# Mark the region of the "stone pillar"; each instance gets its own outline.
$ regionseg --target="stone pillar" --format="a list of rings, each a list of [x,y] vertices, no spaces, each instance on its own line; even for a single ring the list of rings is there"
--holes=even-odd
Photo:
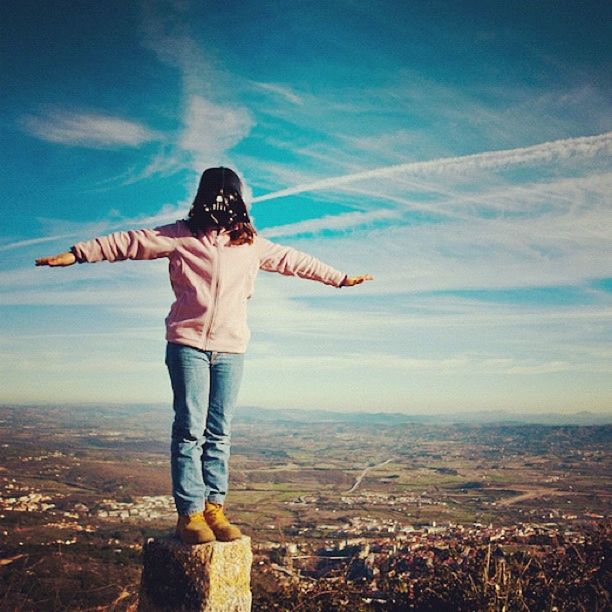
[[[162,538],[150,538],[145,544],[143,551],[144,562],[139,599],[138,612],[247,612],[251,610],[250,574],[252,561],[251,542],[247,535],[231,542],[213,542],[197,545],[187,545],[172,537]]]

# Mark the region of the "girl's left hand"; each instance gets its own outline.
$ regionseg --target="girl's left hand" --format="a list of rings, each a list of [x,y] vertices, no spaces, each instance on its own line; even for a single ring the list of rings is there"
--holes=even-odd
[[[369,280],[373,280],[375,278],[371,275],[368,274],[364,275],[350,277],[347,276],[344,280],[341,286],[352,286],[357,285]]]

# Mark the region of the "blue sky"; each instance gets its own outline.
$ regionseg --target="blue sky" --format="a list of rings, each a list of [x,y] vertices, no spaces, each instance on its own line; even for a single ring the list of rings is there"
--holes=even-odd
[[[164,402],[171,398],[163,360],[163,320],[172,299],[164,261],[86,265],[63,269],[34,268],[33,258],[65,250],[74,242],[117,230],[153,226],[185,216],[201,169],[222,164],[236,168],[250,187],[254,221],[262,235],[311,253],[351,274],[372,273],[376,281],[340,292],[314,283],[261,273],[249,313],[253,334],[241,398],[242,405],[400,411],[418,413],[505,409],[519,412],[612,410],[612,248],[611,4],[602,2],[406,2],[394,1],[274,2],[42,2],[9,0],[0,7],[2,28],[2,228],[0,236],[0,400],[15,402],[65,401]]]

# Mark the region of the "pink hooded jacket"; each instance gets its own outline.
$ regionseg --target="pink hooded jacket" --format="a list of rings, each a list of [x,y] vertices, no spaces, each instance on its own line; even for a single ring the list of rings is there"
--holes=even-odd
[[[73,245],[72,251],[80,262],[119,261],[127,259],[146,260],[164,257],[169,259],[170,282],[176,298],[166,319],[166,339],[171,342],[192,346],[202,350],[241,353],[245,352],[250,336],[247,321],[247,301],[252,295],[258,269],[315,280],[339,288],[347,276],[309,255],[288,247],[276,244],[256,235],[252,245],[230,245],[228,232],[211,231],[195,237],[183,220],[161,227],[116,233]]]

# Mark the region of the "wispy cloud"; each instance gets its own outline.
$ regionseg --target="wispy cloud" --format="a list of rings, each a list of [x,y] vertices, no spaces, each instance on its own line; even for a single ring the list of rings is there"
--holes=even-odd
[[[304,104],[304,100],[289,87],[284,85],[273,83],[258,82],[252,81],[252,85],[256,88],[273,94],[291,103],[291,104],[300,106]]]
[[[296,186],[254,198],[254,202],[261,203],[285,196],[324,189],[327,195],[334,192],[354,195],[347,206],[355,211],[268,228],[263,232],[269,237],[292,236],[332,229],[365,228],[371,224],[386,221],[397,226],[405,225],[409,219],[401,219],[402,212],[417,212],[453,221],[463,221],[466,226],[453,226],[453,231],[443,239],[447,250],[459,240],[465,241],[459,252],[466,252],[465,262],[473,260],[473,235],[479,227],[488,244],[497,244],[497,249],[531,252],[538,242],[541,251],[572,242],[583,245],[582,253],[601,248],[600,239],[606,239],[602,223],[607,195],[611,187],[612,174],[604,173],[512,184],[492,180],[498,170],[514,166],[556,162],[573,157],[579,160],[610,151],[612,135],[608,133],[599,136],[561,140],[520,149],[486,152],[473,155],[391,166],[302,183]],[[193,121],[202,127],[186,132],[184,147],[194,147],[194,155],[213,155],[217,135],[209,143],[197,141],[195,134],[206,130],[206,124],[224,119],[236,128],[217,138],[226,145],[239,138],[242,130],[248,130],[248,117],[239,110],[234,114],[197,97],[193,101]],[[166,223],[182,216],[189,205],[189,199],[177,205],[166,207],[156,214],[147,217],[111,219],[105,226],[75,228],[74,234],[60,231],[55,235],[0,245],[0,250],[8,250],[63,238],[124,227]],[[395,228],[406,236],[396,238],[417,246],[416,261],[439,258],[431,249],[442,240],[444,229],[435,225],[419,228]],[[473,262],[481,268],[490,258]],[[467,188],[475,180],[481,184]],[[483,170],[491,170],[487,176],[482,175]],[[535,223],[533,217],[542,217]]]
[[[211,98],[216,90],[224,89],[225,75],[215,60],[212,48],[208,47],[206,54],[194,38],[190,29],[191,24],[190,13],[193,7],[191,2],[164,0],[151,0],[140,4],[142,45],[154,53],[160,61],[179,70],[184,94],[188,96],[195,94]]]
[[[178,173],[184,170],[187,156],[175,146],[168,145],[161,148],[159,152],[149,159],[143,167],[139,169],[135,168],[130,169],[119,177],[113,177],[104,182],[108,184],[111,182],[115,183],[119,180],[119,186],[124,186],[132,184],[155,177],[160,177],[164,178]],[[101,183],[98,188],[104,188]]]
[[[108,183],[131,184],[156,176],[168,176],[189,168],[195,176],[204,167],[228,161],[228,152],[249,133],[255,122],[249,110],[237,102],[229,103],[215,99],[219,91],[232,91],[222,84],[228,78],[212,58],[205,55],[189,32],[188,4],[162,1],[142,3],[142,41],[144,46],[154,52],[160,60],[178,69],[182,80],[183,100],[181,108],[183,128],[176,134],[162,134],[137,121],[114,116],[106,112],[52,108],[37,114],[25,115],[21,120],[22,128],[33,136],[49,142],[74,146],[97,148],[137,147],[147,143],[157,141],[163,144],[155,155],[139,169],[133,168],[118,176],[113,177],[100,188],[108,188]],[[260,84],[265,88],[288,99],[293,97],[290,90],[279,86]]]
[[[188,159],[188,164],[194,175],[198,173],[205,167],[229,162],[228,154],[233,147],[248,135],[255,123],[253,115],[238,100],[228,101],[227,97],[234,89],[231,85],[232,76],[227,73],[215,59],[212,49],[207,48],[205,53],[194,37],[190,29],[190,2],[169,2],[165,0],[159,0],[142,4],[142,44],[155,53],[160,60],[178,70],[182,84],[182,128],[176,146]]]
[[[560,161],[576,156],[591,157],[601,153],[606,154],[612,153],[612,131],[594,136],[556,140],[526,147],[496,151],[489,151],[481,153],[387,166],[371,170],[333,177],[304,184],[256,197],[253,202],[262,202],[301,193],[341,187],[348,184],[380,178],[407,175],[432,175],[446,173],[460,173],[476,170],[494,170],[513,166]]]
[[[249,112],[242,107],[216,104],[199,95],[192,95],[187,102],[187,109],[184,121],[184,129],[179,144],[181,148],[191,154],[195,169],[199,170],[205,167],[218,164],[219,159],[223,158],[226,152],[247,136],[255,122]]]
[[[302,234],[316,233],[323,230],[341,231],[346,229],[367,226],[375,222],[382,221],[390,221],[397,220],[400,216],[400,212],[393,209],[380,209],[367,212],[351,212],[338,215],[327,215],[323,217],[303,221],[295,223],[277,226],[267,229],[261,232],[266,238],[274,238],[282,236],[292,236]]]
[[[83,111],[73,111],[62,109],[53,109],[37,115],[28,115],[22,118],[22,124],[25,130],[32,135],[43,140],[67,145],[98,148],[115,147],[137,147],[148,142],[160,140],[160,134],[140,123],[102,113]]]
[[[70,232],[55,233],[37,238],[13,241],[0,244],[0,252],[29,247],[39,244],[77,238],[81,240],[128,228],[151,227],[174,221],[178,218],[183,218],[191,203],[191,199],[187,199],[176,204],[163,206],[160,211],[154,214],[128,218],[122,217],[114,217],[101,222],[89,223],[91,222],[78,223],[61,219],[44,219],[46,227],[58,227],[73,228]]]
[[[0,252],[14,249],[18,249],[54,241],[65,239],[74,238],[76,233],[69,233],[65,234],[62,234],[22,240],[12,242],[0,245]]]
[[[283,368],[322,372],[326,370],[369,369],[376,371],[384,370],[399,372],[405,376],[412,372],[431,371],[439,374],[452,371],[465,374],[476,372],[483,374],[537,375],[545,373],[591,371],[612,372],[612,364],[585,364],[562,360],[521,360],[509,358],[489,358],[485,356],[479,356],[460,354],[448,357],[432,358],[412,358],[384,353],[353,353],[347,352],[334,355],[297,355],[283,358]],[[276,360],[274,355],[267,357],[259,357],[255,367],[259,370],[267,371]]]
[[[325,125],[325,120],[333,117],[338,135],[354,143],[354,149],[364,148],[386,160],[389,155],[399,154],[406,159],[425,159],[483,147],[492,148],[496,142],[502,148],[588,133],[602,133],[610,130],[612,105],[605,85],[595,84],[588,76],[577,83],[573,79],[545,88],[533,84],[517,83],[510,89],[506,84],[495,86],[491,83],[464,84],[460,87],[429,78],[414,70],[390,68],[381,85],[357,89],[346,88],[327,91],[319,98],[317,107],[308,107],[315,114],[316,108],[325,109],[319,123]],[[347,124],[347,117],[365,116],[374,118],[374,123],[357,134]],[[375,122],[382,114],[399,128],[400,135],[406,127],[405,138],[391,138],[393,131],[384,132],[385,126]],[[386,149],[377,146],[377,138],[383,145],[391,140],[394,146]]]

